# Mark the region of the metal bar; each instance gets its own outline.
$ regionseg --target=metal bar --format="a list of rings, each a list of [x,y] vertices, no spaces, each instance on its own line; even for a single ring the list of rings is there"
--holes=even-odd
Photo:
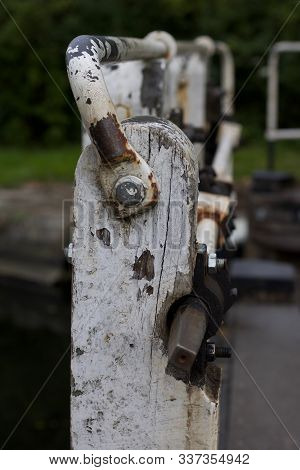
[[[233,172],[232,153],[234,148],[238,145],[240,138],[241,131],[241,127],[238,123],[227,121],[223,121],[220,127],[219,136],[219,141],[218,145],[213,161],[212,166],[215,171],[217,179],[231,183],[233,179]]]
[[[177,51],[178,55],[184,55],[190,53],[196,53],[200,54],[207,55],[212,53],[211,49],[208,44],[204,43],[204,42],[199,44],[195,41],[177,41]],[[213,41],[212,42],[214,45]]]
[[[266,126],[267,128],[266,133],[266,137],[268,141],[271,133],[277,128],[278,124],[278,67],[279,59],[277,51],[273,48],[270,54],[267,67],[268,69],[267,95],[267,109]]]
[[[224,91],[224,95],[222,101],[222,113],[227,116],[232,116],[234,113],[234,105],[235,81],[234,64],[234,60],[230,49],[226,43],[220,42],[215,42],[216,49],[216,53],[220,54],[221,62],[221,86]]]
[[[300,53],[300,42],[290,42],[286,41],[284,42],[279,42],[274,45],[270,53],[267,68],[268,72],[267,91],[266,129],[265,136],[267,141],[272,142],[288,139],[289,140],[300,139],[300,129],[278,129],[278,117],[279,111],[278,106],[279,96],[278,98],[279,88],[279,54],[289,52],[296,53]]]
[[[207,245],[207,253],[214,253],[219,246],[220,234],[221,236],[220,227],[221,225],[228,215],[230,210],[230,197],[224,195],[211,193],[200,191],[198,194],[197,221],[197,229],[196,238],[198,243]]]
[[[278,42],[273,46],[272,51],[277,52],[275,53],[294,52],[300,52],[300,42],[298,41],[282,41]]]
[[[266,137],[268,141],[273,142],[281,140],[295,140],[300,139],[300,128],[298,129],[290,129],[286,128],[288,129],[280,129],[268,130],[266,133]]]
[[[215,253],[218,247],[219,230],[220,230],[218,222],[212,218],[207,217],[200,220],[197,226],[197,231],[196,236],[198,243],[204,243],[207,247],[207,253]]]

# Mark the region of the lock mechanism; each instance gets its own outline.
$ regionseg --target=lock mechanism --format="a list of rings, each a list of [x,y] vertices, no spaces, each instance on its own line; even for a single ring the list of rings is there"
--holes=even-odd
[[[168,361],[167,372],[176,378],[199,386],[203,381],[207,362],[212,362],[218,357],[231,357],[230,348],[217,346],[212,343],[208,343],[208,339],[215,335],[224,321],[225,314],[232,305],[237,295],[236,289],[232,288],[226,260],[218,259],[215,254],[208,254],[206,244],[199,245],[194,275],[193,289],[190,295],[182,299],[170,310],[170,325],[168,345]]]

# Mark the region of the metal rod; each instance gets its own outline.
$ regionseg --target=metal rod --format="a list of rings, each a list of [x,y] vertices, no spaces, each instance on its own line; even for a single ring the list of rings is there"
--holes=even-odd
[[[296,140],[300,139],[300,127],[299,129],[295,128],[296,129],[289,128],[291,129],[276,129],[267,131],[266,136],[267,140],[273,142],[281,140]]]
[[[207,44],[198,44],[197,42],[193,41],[177,41],[177,51],[178,55],[182,55],[190,53],[195,53],[202,54],[206,55],[210,53],[210,51],[206,45]]]
[[[223,121],[220,127],[219,136],[219,140],[218,145],[213,161],[212,166],[215,171],[217,179],[228,182],[228,183],[232,183],[233,179],[233,167],[232,156],[234,148],[236,148],[239,142],[241,133],[241,126],[234,122],[227,121]]]
[[[216,53],[220,54],[221,62],[221,86],[224,92],[221,110],[224,115],[228,116],[232,116],[234,113],[234,102],[235,84],[234,61],[231,51],[227,44],[220,42],[215,42],[216,49]]]
[[[267,105],[266,128],[266,136],[267,140],[271,140],[270,139],[272,132],[276,130],[278,126],[278,70],[279,58],[278,53],[276,48],[272,48],[268,61],[267,70],[268,68],[267,94]]]
[[[219,226],[216,220],[212,218],[206,217],[199,221],[197,225],[197,229],[196,236],[198,243],[204,243],[207,247],[207,253],[215,253],[218,247],[219,230],[220,230]]]

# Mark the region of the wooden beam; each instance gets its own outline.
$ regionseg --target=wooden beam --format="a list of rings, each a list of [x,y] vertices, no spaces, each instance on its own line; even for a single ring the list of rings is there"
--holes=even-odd
[[[160,190],[159,203],[149,210],[124,219],[117,217],[110,201],[106,200],[99,182],[99,174],[105,167],[92,144],[84,150],[77,167],[74,200],[73,271],[72,346],[72,388],[71,421],[72,446],[76,449],[212,449],[217,447],[218,425],[219,369],[209,368],[205,388],[188,385],[166,373],[168,328],[166,315],[174,301],[191,292],[196,252],[196,219],[198,168],[193,146],[181,131],[168,121],[146,117],[133,119],[123,122],[123,127],[129,141],[153,170],[157,178]]]

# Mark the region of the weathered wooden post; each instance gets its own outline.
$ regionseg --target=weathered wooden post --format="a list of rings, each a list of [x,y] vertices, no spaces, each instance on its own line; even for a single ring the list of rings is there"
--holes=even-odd
[[[151,100],[145,101],[141,91],[127,89],[127,98],[120,94],[118,114],[109,96],[101,70],[101,63],[148,59],[148,70],[155,68],[158,60],[163,84],[168,60],[175,52],[174,40],[165,33],[153,33],[144,40],[93,36],[82,36],[72,41],[67,52],[68,71],[73,93],[92,142],[83,152],[77,165],[74,201],[72,338],[72,387],[71,420],[72,447],[78,449],[215,449],[218,441],[218,405],[220,385],[220,369],[206,366],[206,361],[215,357],[215,351],[207,348],[206,340],[216,332],[230,303],[229,284],[219,265],[210,259],[205,246],[197,243],[198,161],[194,146],[182,131],[169,121],[156,117],[161,111],[154,109],[151,116],[132,117],[120,123],[119,118],[126,106],[151,115]],[[152,96],[152,102],[167,109],[159,88],[161,99]],[[118,90],[116,84],[110,86],[114,99]]]

